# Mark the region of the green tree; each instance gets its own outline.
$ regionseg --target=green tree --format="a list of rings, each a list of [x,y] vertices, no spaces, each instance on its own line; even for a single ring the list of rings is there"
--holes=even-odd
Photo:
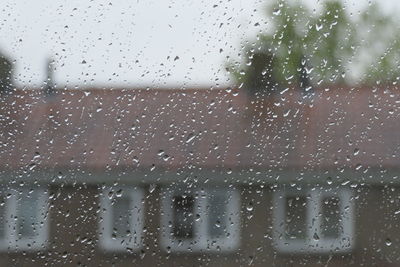
[[[362,59],[362,56],[369,55],[368,57],[363,57],[370,60],[361,61],[363,72],[363,79],[364,83],[397,83],[400,75],[400,57],[399,53],[400,49],[400,24],[395,20],[396,16],[384,16],[376,4],[375,4],[363,12],[360,17],[360,28],[364,28],[359,33],[358,38],[364,40],[362,53],[359,58]]]
[[[256,41],[252,42],[245,48],[244,57],[235,64],[229,63],[228,68],[235,82],[252,92],[259,91],[268,91],[272,92],[288,86],[300,86],[307,90],[313,85],[330,84],[347,84],[357,82],[370,83],[378,81],[392,82],[398,79],[398,67],[400,58],[397,54],[400,44],[397,23],[388,16],[384,15],[376,5],[370,5],[358,16],[351,16],[346,11],[341,1],[333,0],[324,1],[321,11],[312,11],[298,1],[279,1],[267,6],[267,14],[271,20],[272,28],[257,37]]]

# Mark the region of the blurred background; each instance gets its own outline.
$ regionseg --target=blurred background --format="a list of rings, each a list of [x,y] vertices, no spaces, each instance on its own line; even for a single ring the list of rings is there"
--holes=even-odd
[[[199,1],[94,1],[10,0],[3,0],[0,12],[1,17],[0,32],[1,39],[0,44],[1,51],[12,58],[15,69],[15,82],[20,86],[40,86],[46,77],[46,68],[49,57],[54,60],[54,76],[56,83],[62,86],[101,86],[105,85],[132,86],[211,86],[232,84],[231,76],[225,70],[226,61],[238,60],[243,52],[243,47],[256,40],[256,36],[263,32],[273,32],[273,21],[266,9],[272,2],[249,0],[251,1],[233,0],[227,2]],[[355,1],[342,1],[346,13],[355,20],[371,3],[367,0]],[[396,14],[400,8],[400,4],[395,0],[376,2],[382,12],[398,22]],[[301,3],[312,11],[319,12],[322,8],[324,1],[288,1]]]
[[[0,12],[0,266],[387,266],[400,266],[400,160],[400,94],[398,89],[400,77],[400,1],[283,0],[177,1],[2,0]]]

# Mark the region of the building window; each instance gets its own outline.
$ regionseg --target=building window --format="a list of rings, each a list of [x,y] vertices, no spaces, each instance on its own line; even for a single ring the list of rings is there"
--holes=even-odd
[[[162,204],[162,225],[161,238],[163,246],[169,251],[179,251],[183,252],[200,251],[209,251],[226,252],[235,250],[239,246],[240,230],[240,197],[238,192],[233,189],[221,189],[189,190],[179,189],[175,190],[165,189]]]
[[[274,243],[278,251],[286,253],[341,253],[350,251],[354,244],[353,221],[353,212],[352,195],[350,190],[346,188],[334,189],[326,188],[297,191],[293,190],[281,190],[276,192],[274,196]]]
[[[144,194],[142,189],[136,188],[128,188],[122,187],[120,188],[108,188],[103,190],[101,194],[101,209],[99,223],[100,224],[99,243],[101,248],[108,251],[121,252],[131,252],[141,248],[142,244],[144,219],[144,207],[143,200]]]
[[[0,196],[0,250],[40,250],[45,249],[48,239],[48,192],[41,188],[37,188],[31,189],[26,188],[22,189],[18,189],[2,190]]]

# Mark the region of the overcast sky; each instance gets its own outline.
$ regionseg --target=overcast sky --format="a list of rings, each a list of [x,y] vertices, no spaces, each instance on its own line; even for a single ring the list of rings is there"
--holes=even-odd
[[[240,44],[245,40],[268,28],[268,24],[263,16],[266,1],[250,0],[222,0],[218,1],[200,0],[171,1],[167,0],[39,0],[1,0],[0,17],[0,50],[15,60],[15,79],[19,86],[39,86],[45,78],[45,68],[48,57],[55,59],[55,78],[57,83],[63,86],[131,86],[182,87],[226,85],[230,80],[223,67],[227,56],[236,56],[240,51]],[[388,13],[400,9],[400,0],[381,0],[383,7]],[[368,0],[348,0],[345,5],[355,13],[368,3]],[[315,6],[318,0],[306,0],[308,5]]]

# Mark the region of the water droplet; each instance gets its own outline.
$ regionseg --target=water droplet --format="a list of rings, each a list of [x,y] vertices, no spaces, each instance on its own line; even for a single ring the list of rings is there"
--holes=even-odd
[[[315,241],[319,241],[320,239],[320,238],[317,233],[314,233],[313,238]]]
[[[28,168],[29,168],[29,169],[31,172],[34,168],[35,170],[36,164],[35,163],[31,163]]]
[[[121,189],[117,191],[116,194],[117,197],[122,197],[122,194],[123,190]]]
[[[191,133],[190,133],[187,138],[186,141],[186,143],[191,143],[189,142],[193,141],[196,136],[195,134]]]
[[[153,193],[154,192],[156,188],[156,184],[150,184],[149,187],[149,193]]]
[[[281,11],[281,10],[277,8],[278,9],[274,9],[273,11],[273,15],[277,16],[280,15]]]
[[[156,167],[155,164],[152,164],[151,169],[150,167],[150,171],[154,171]]]

